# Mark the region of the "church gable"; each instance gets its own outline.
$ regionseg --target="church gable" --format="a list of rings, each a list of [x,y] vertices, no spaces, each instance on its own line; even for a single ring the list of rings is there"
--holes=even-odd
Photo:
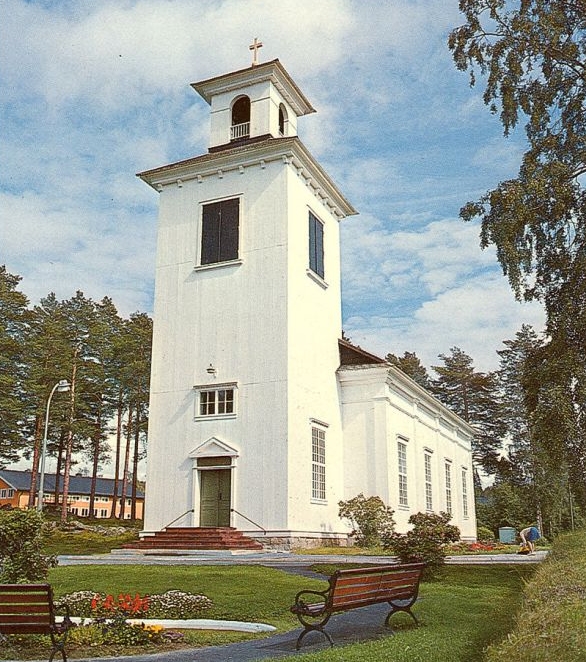
[[[239,452],[237,449],[215,437],[212,437],[201,444],[189,453],[189,457],[192,459],[196,459],[210,457],[239,457]]]

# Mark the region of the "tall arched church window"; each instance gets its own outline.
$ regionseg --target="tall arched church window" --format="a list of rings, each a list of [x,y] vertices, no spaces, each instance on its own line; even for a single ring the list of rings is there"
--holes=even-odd
[[[231,140],[237,140],[250,137],[250,120],[251,104],[249,96],[242,96],[235,101],[232,107]]]
[[[285,128],[287,120],[287,113],[285,107],[281,104],[279,108],[279,132],[281,136],[286,136]]]

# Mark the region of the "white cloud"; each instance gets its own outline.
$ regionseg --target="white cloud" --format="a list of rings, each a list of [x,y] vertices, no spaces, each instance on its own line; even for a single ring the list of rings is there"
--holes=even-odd
[[[517,313],[506,287],[492,289],[496,301],[502,296],[507,317],[476,303],[498,270],[493,252],[478,249],[478,228],[455,219],[460,205],[493,185],[503,163],[511,167],[520,154],[513,141],[501,142],[498,128],[462,74],[454,70],[445,42],[450,29],[459,23],[457,5],[438,0],[217,0],[116,0],[44,2],[5,0],[2,4],[3,38],[0,42],[0,111],[2,115],[0,182],[0,262],[23,277],[21,289],[34,301],[53,290],[63,299],[80,289],[96,300],[109,294],[122,312],[151,309],[157,195],[133,174],[206,151],[210,109],[189,86],[191,82],[249,65],[248,43],[256,36],[262,40],[261,61],[279,58],[319,112],[300,119],[299,134],[362,215],[342,223],[346,331],[362,334],[377,351],[406,350],[411,338],[431,357],[455,344],[463,328],[476,338],[473,310],[501,342]],[[478,342],[478,351],[489,356],[494,347]],[[433,323],[444,331],[440,336],[428,333]],[[451,326],[442,318],[442,310],[449,310]]]
[[[503,340],[512,339],[523,324],[529,324],[540,331],[544,326],[544,316],[542,308],[536,304],[522,304],[516,301],[505,279],[497,274],[491,274],[457,285],[435,297],[421,303],[413,315],[407,317],[379,316],[349,318],[345,324],[345,330],[351,339],[365,348],[383,356],[390,352],[400,356],[406,351],[414,351],[428,368],[442,363],[438,359],[438,354],[449,354],[452,347],[459,347],[474,359],[475,368],[482,371],[489,371],[498,368],[497,349],[501,349]]]

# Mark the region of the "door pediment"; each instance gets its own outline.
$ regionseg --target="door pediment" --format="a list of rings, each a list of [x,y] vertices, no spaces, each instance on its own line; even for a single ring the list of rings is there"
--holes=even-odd
[[[216,437],[212,437],[193,449],[189,454],[189,458],[194,459],[209,457],[239,457],[239,451],[232,446]]]

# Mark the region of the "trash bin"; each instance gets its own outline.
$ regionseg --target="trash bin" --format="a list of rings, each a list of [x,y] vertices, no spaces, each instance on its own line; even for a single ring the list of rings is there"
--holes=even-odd
[[[516,540],[516,532],[515,528],[511,527],[499,527],[499,542],[506,544],[514,544]]]

